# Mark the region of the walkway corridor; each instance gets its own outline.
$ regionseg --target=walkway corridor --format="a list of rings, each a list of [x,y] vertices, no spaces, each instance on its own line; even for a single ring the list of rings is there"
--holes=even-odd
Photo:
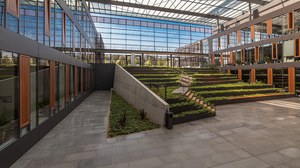
[[[108,113],[109,92],[94,92],[91,96],[27,153],[12,167],[15,168],[134,168],[253,168],[300,168],[300,111],[292,106],[285,107],[274,105],[273,101],[265,101],[219,106],[217,108],[217,116],[212,118],[192,122],[175,126],[173,130],[168,130],[164,128],[109,139],[105,140],[105,130],[106,126],[105,119]],[[287,99],[281,99],[280,102],[289,104],[300,103],[299,98],[291,98]]]
[[[31,168],[50,167],[73,168],[78,167],[79,164],[82,167],[90,161],[85,159],[93,156],[96,156],[97,152],[87,152],[94,148],[93,144],[101,144],[106,142],[106,136],[107,122],[109,107],[110,91],[105,92],[94,92],[79,106],[62,121],[29,151],[12,166],[15,168],[24,168],[22,167]],[[98,161],[108,165],[111,161],[101,157]]]

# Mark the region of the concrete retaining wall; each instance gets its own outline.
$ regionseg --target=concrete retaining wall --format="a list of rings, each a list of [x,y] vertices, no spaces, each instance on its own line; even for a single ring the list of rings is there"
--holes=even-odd
[[[144,109],[147,114],[147,118],[148,118],[152,121],[162,126],[166,125],[165,124],[165,115],[168,110],[169,112],[169,105],[162,99],[153,92],[147,87],[139,81],[119,65],[115,66],[114,90],[114,91],[122,97],[129,103],[134,107],[139,110]]]

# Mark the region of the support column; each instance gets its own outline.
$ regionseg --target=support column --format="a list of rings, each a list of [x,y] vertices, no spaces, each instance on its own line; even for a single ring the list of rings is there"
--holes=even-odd
[[[142,53],[141,60],[141,66],[144,66],[144,53]]]
[[[295,94],[295,67],[289,67],[288,70],[288,85],[289,91],[291,94]]]
[[[228,75],[232,74],[231,73],[231,70],[227,70]]]
[[[256,70],[255,69],[251,69],[250,83],[256,83]]]
[[[167,67],[169,67],[169,56],[167,56]]]
[[[238,80],[241,81],[242,81],[242,69],[238,69]]]
[[[178,66],[181,67],[181,61],[179,56],[178,59]]]
[[[272,68],[268,68],[267,71],[267,84],[269,85],[273,85],[273,69]]]
[[[131,53],[131,66],[135,66],[135,53]]]

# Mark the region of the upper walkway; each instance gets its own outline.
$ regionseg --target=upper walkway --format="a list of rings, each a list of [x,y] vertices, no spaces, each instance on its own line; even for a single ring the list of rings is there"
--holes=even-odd
[[[175,126],[173,130],[168,130],[164,128],[108,139],[106,137],[107,120],[109,109],[109,102],[110,92],[95,92],[71,113],[46,136],[11,167],[16,168],[136,168],[207,168],[207,167],[218,168],[299,168],[300,162],[300,102],[299,98],[294,98],[237,104],[220,106],[217,107],[218,112],[216,117],[196,121]]]

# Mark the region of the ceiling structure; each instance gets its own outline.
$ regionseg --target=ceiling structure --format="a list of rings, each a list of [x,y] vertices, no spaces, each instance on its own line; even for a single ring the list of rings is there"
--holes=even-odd
[[[85,0],[90,2],[90,12],[95,13],[127,16],[148,18],[155,19],[175,21],[182,22],[198,24],[213,25],[213,26],[217,25],[217,21],[218,19],[220,24],[237,17],[249,11],[249,2],[251,5],[251,9],[253,10],[273,0]]]

